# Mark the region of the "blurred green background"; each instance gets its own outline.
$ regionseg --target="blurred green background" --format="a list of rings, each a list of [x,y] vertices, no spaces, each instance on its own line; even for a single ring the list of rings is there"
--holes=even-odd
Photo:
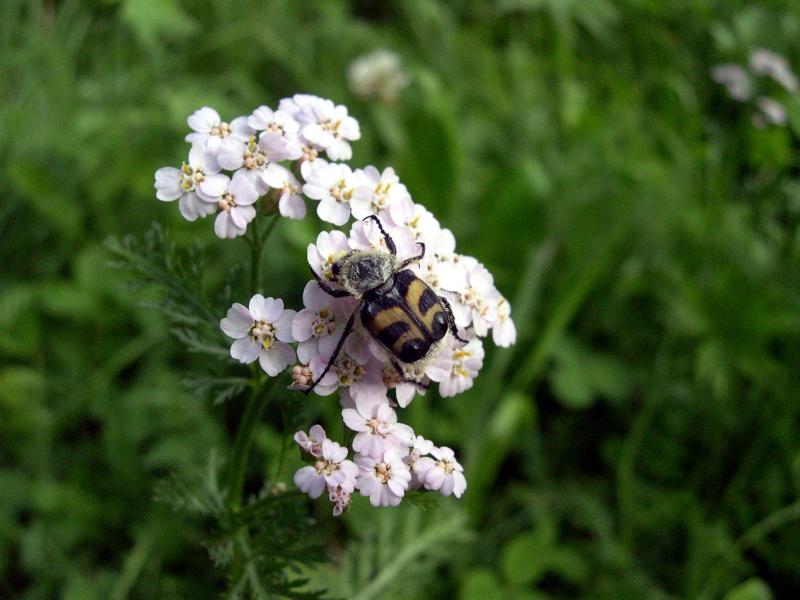
[[[192,352],[192,339],[171,334],[176,316],[147,306],[163,297],[159,288],[131,287],[131,272],[113,267],[106,241],[132,234],[137,249],[152,222],[161,223],[170,241],[151,230],[147,256],[175,257],[199,242],[204,266],[185,269],[185,281],[200,286],[216,316],[245,294],[224,283],[245,279],[246,244],[215,240],[209,220],[189,223],[154,197],[153,172],[185,159],[185,116],[205,104],[232,118],[296,92],[311,92],[345,104],[360,122],[364,138],[355,144],[352,165],[394,166],[412,194],[457,234],[460,251],[483,260],[512,305],[520,336],[514,349],[497,351],[489,341],[486,365],[472,391],[452,399],[420,398],[401,417],[426,437],[454,448],[468,471],[465,498],[372,511],[360,500],[344,518],[334,521],[325,502],[296,501],[294,520],[321,546],[324,562],[302,568],[309,590],[327,590],[327,597],[501,599],[600,598],[767,600],[800,596],[800,228],[800,100],[784,92],[788,126],[754,128],[751,106],[732,101],[709,74],[717,62],[745,62],[754,47],[770,47],[800,67],[800,5],[793,1],[634,0],[360,1],[3,0],[0,4],[0,531],[0,598],[219,598],[237,582],[221,567],[205,497],[215,498],[216,470],[228,455],[243,408],[242,393],[217,394],[206,379],[225,371],[225,361]],[[258,429],[247,491],[273,472],[284,429],[321,420],[336,432],[338,406],[334,398],[300,398],[287,393]],[[264,255],[264,290],[298,308],[306,275],[305,248],[319,227],[312,218],[300,223],[281,222]],[[353,60],[380,47],[399,54],[411,82],[392,104],[353,95],[346,74]],[[192,492],[159,502],[159,482],[200,480]],[[290,485],[297,457],[279,476]],[[293,572],[276,561],[281,578]]]

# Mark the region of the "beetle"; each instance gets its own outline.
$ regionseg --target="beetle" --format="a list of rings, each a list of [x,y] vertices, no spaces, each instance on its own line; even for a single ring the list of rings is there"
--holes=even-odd
[[[426,387],[422,382],[408,378],[398,361],[407,364],[418,363],[434,353],[449,332],[462,343],[467,343],[459,334],[451,306],[446,298],[439,295],[407,267],[425,257],[425,243],[417,242],[421,249],[419,254],[398,263],[396,246],[391,236],[385,231],[381,222],[375,215],[369,215],[363,220],[372,219],[376,223],[385,242],[388,252],[377,250],[351,250],[334,262],[331,268],[333,279],[342,289],[333,288],[316,274],[312,272],[322,290],[334,297],[355,297],[360,301],[348,320],[336,347],[323,371],[305,392],[312,391],[335,363],[348,336],[352,333],[356,318],[360,314],[361,322],[370,335],[393,355],[391,362],[403,381]]]

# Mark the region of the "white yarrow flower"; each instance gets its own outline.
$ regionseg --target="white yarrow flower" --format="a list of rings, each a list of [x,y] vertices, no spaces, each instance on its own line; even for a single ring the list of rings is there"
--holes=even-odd
[[[413,444],[413,432],[409,426],[397,422],[396,412],[390,407],[386,398],[376,400],[362,396],[355,396],[354,400],[356,405],[356,409],[344,409],[341,414],[345,425],[352,430],[358,432],[353,441],[353,449],[361,454],[375,457],[380,455],[386,450],[408,448]]]
[[[352,156],[352,150],[348,141],[360,140],[361,134],[358,122],[348,114],[347,108],[342,105],[335,105],[331,100],[315,99],[304,105],[296,114],[296,119],[300,122],[302,136],[311,143],[325,149],[326,153],[331,160],[349,160]]]
[[[222,239],[238,237],[245,234],[247,226],[257,215],[253,205],[260,195],[249,177],[240,170],[235,173],[232,179],[222,174],[211,175],[202,182],[198,188],[198,194],[202,200],[212,204],[216,204],[220,211],[215,221],[214,228],[216,235]]]
[[[342,447],[337,443],[325,438],[321,446],[321,455],[312,466],[304,466],[297,471],[294,476],[294,482],[303,493],[308,493],[311,498],[318,498],[329,487],[335,488],[340,487],[346,491],[352,492],[356,484],[356,480],[359,470],[355,463],[346,459],[348,448]]]
[[[424,474],[423,484],[426,489],[436,490],[446,496],[454,495],[459,499],[466,490],[467,484],[463,472],[463,467],[457,462],[453,451],[449,447],[435,448],[429,450],[434,459],[420,459],[419,463],[425,461]]]
[[[155,181],[156,197],[162,201],[173,201],[179,198],[179,209],[183,217],[189,221],[193,221],[200,217],[206,216],[215,212],[215,207],[202,200],[197,193],[197,187],[204,182],[207,176],[218,172],[219,168],[213,156],[200,145],[193,145],[188,156],[188,163],[184,163],[179,170],[173,167],[164,167],[157,170],[155,174]]]
[[[301,219],[305,217],[306,213],[306,206],[301,194],[301,184],[293,174],[286,168],[276,163],[271,163],[265,170],[262,175],[263,182],[269,187],[280,191],[279,202],[279,211],[282,216],[293,219]]]
[[[317,212],[321,219],[337,226],[344,225],[350,217],[350,202],[353,197],[355,182],[352,171],[346,164],[336,163],[329,163],[321,166],[310,173],[303,187],[304,194],[310,198],[319,201]]]
[[[296,432],[293,438],[300,448],[313,456],[318,457],[322,457],[322,444],[327,438],[323,427],[317,424],[311,427],[308,434],[303,431]]]
[[[285,310],[282,299],[265,298],[259,293],[251,298],[248,308],[236,302],[228,311],[227,316],[219,324],[225,334],[235,340],[230,349],[231,357],[246,365],[258,359],[262,368],[269,376],[274,377],[295,361],[295,350],[288,344],[294,341],[291,332],[291,324],[296,313],[292,310]]]
[[[388,450],[378,457],[364,456],[356,456],[355,461],[359,469],[357,488],[363,495],[369,497],[372,506],[395,506],[399,504],[409,486],[411,475],[409,469],[394,450]]]
[[[348,78],[350,89],[355,95],[365,99],[377,98],[389,105],[395,101],[400,91],[410,83],[410,78],[403,69],[400,56],[394,52],[384,49],[380,49],[358,58],[348,67]]]

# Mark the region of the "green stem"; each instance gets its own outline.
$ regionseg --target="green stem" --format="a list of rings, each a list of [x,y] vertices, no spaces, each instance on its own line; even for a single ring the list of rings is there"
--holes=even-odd
[[[253,393],[249,399],[235,439],[232,459],[230,463],[228,480],[227,493],[229,507],[234,510],[240,508],[243,493],[243,489],[249,451],[256,426],[269,402],[270,394],[275,384],[276,378],[272,378],[255,389]]]

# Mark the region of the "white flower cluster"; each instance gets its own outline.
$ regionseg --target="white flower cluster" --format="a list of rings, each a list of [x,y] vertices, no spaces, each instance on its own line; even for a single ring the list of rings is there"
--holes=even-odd
[[[349,505],[352,493],[357,490],[375,506],[397,506],[408,490],[426,489],[461,498],[467,487],[462,468],[451,449],[446,447],[438,448],[421,436],[416,436],[409,426],[397,423],[395,411],[387,404],[361,399],[353,407],[342,409],[342,417],[348,428],[356,432],[352,448],[356,451],[354,462],[346,459],[347,449],[328,439],[321,425],[314,425],[307,434],[301,430],[293,436],[311,465],[300,468],[294,475],[294,483],[312,498],[318,498],[327,489],[334,516],[340,515]]]
[[[711,71],[712,79],[725,87],[730,97],[739,102],[746,103],[753,102],[755,110],[752,118],[753,124],[760,128],[770,125],[784,126],[787,121],[787,111],[782,103],[757,89],[764,87],[759,80],[767,79],[772,81],[788,93],[796,93],[800,86],[798,79],[784,57],[770,50],[756,47],[750,54],[747,67],[734,63],[717,64]]]
[[[410,78],[403,68],[401,57],[396,53],[386,49],[379,49],[353,60],[348,69],[348,81],[350,89],[356,96],[366,100],[376,98],[385,103],[390,104],[396,100],[400,92],[410,84]]]
[[[353,445],[355,463],[346,459],[348,450],[327,439],[319,426],[295,438],[314,462],[296,473],[296,485],[316,499],[327,489],[337,515],[349,504],[351,492],[358,490],[375,505],[396,505],[407,489],[435,490],[460,497],[467,487],[462,470],[450,448],[438,448],[397,421],[395,407],[406,407],[416,395],[436,383],[441,397],[453,396],[471,388],[484,362],[483,338],[491,332],[495,344],[505,347],[515,343],[516,331],[507,300],[496,290],[491,273],[476,259],[456,252],[456,240],[423,205],[415,202],[392,168],[352,168],[343,161],[351,157],[350,141],[360,138],[359,125],[345,107],[312,95],[298,95],[281,100],[276,110],[262,105],[251,114],[225,123],[214,109],[202,108],[189,117],[191,148],[188,161],[179,169],[166,167],[156,171],[157,198],[167,201],[178,199],[182,215],[190,220],[217,212],[215,231],[221,238],[241,237],[258,213],[278,211],[287,218],[304,218],[307,200],[316,201],[318,218],[340,228],[355,218],[347,233],[338,229],[321,232],[307,250],[307,259],[315,277],[304,286],[302,311],[285,310],[283,300],[255,294],[246,305],[234,303],[219,326],[232,339],[231,356],[242,363],[258,363],[273,378],[291,365],[292,389],[315,392],[323,396],[339,390],[344,424],[356,433]],[[367,331],[355,314],[362,302],[339,285],[333,268],[342,257],[365,251],[370,254],[396,252],[396,260],[424,282],[452,315],[451,330],[423,359],[400,366],[394,355]],[[345,328],[352,317],[353,329],[346,335]]]
[[[164,167],[155,172],[156,197],[163,201],[179,200],[180,213],[189,221],[216,213],[214,229],[219,238],[232,238],[244,235],[248,225],[256,216],[255,201],[271,192],[282,216],[299,220],[307,214],[298,175],[305,176],[316,162],[327,163],[319,155],[324,152],[331,160],[348,160],[351,156],[350,141],[361,138],[358,122],[349,116],[345,107],[315,96],[299,94],[280,101],[277,111],[263,105],[248,116],[239,116],[227,123],[213,108],[203,107],[188,117],[187,122],[192,132],[185,137],[191,144],[188,159],[180,168]],[[298,170],[295,174],[282,163],[291,160]]]

